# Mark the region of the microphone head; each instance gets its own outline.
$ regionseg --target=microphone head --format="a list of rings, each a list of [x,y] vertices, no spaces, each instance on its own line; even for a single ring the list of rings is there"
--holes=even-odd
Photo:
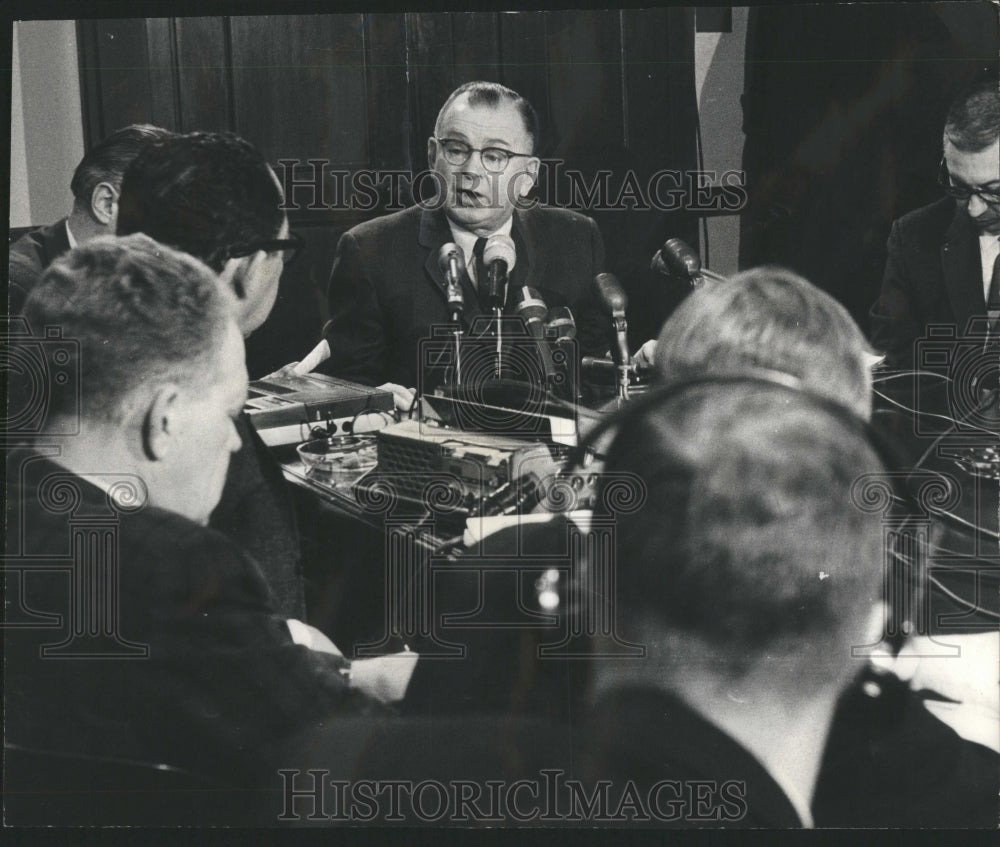
[[[459,277],[465,270],[465,262],[464,255],[454,242],[449,242],[442,245],[438,253],[438,264],[444,276],[448,279],[451,268],[451,261],[454,259],[457,263],[457,268]]]
[[[692,279],[700,273],[701,269],[700,259],[693,249],[681,239],[675,237],[667,240],[654,257],[651,265],[652,269],[666,276],[679,276],[685,279]]]
[[[577,334],[577,329],[574,317],[569,307],[565,306],[560,306],[551,308],[548,313],[547,330],[556,335],[556,340],[571,339],[575,338]]]
[[[544,321],[548,312],[547,306],[538,291],[525,285],[519,290],[515,291],[513,296],[516,304],[516,312],[527,320],[535,320]]]
[[[601,273],[596,276],[594,281],[600,300],[612,314],[625,312],[627,304],[627,297],[619,281],[612,273]]]
[[[483,252],[483,263],[488,266],[494,261],[501,260],[506,263],[508,274],[515,267],[516,259],[516,249],[512,238],[506,235],[496,234],[487,239]]]

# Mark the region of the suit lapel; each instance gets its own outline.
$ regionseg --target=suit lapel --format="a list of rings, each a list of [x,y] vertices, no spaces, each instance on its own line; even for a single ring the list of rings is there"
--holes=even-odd
[[[526,285],[532,286],[534,261],[536,248],[530,229],[525,222],[523,213],[519,211],[514,212],[511,236],[515,244],[516,256],[515,268],[509,277],[505,311],[509,312],[513,311],[514,292]]]
[[[444,302],[447,303],[447,284],[438,262],[438,254],[441,246],[453,239],[444,211],[422,209],[418,243],[429,251],[425,261],[425,270],[432,285]],[[462,324],[467,330],[473,319],[482,313],[478,301],[478,295],[467,272],[462,280],[465,307]]]
[[[39,238],[43,242],[46,261],[46,266],[51,263],[57,258],[70,250],[70,245],[67,233],[67,219],[65,218],[42,230]]]
[[[941,260],[946,290],[954,313],[958,332],[964,333],[970,317],[985,314],[985,304],[983,292],[981,266],[976,232],[964,210],[958,207],[941,248]]]

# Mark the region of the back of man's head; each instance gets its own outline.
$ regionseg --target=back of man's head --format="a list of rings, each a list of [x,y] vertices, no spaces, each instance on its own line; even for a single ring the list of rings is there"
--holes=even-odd
[[[95,188],[105,182],[116,190],[120,190],[123,174],[147,144],[170,137],[172,132],[149,124],[134,124],[115,131],[92,148],[82,159],[75,170],[70,185],[76,203],[85,207],[89,205]]]
[[[174,136],[151,146],[140,155],[125,174],[119,203],[118,234],[142,232],[165,244],[195,256],[217,272],[221,272],[232,251],[278,236],[284,220],[281,189],[263,156],[249,143],[234,134],[198,133]]]
[[[991,79],[980,80],[967,88],[955,99],[948,112],[945,123],[944,138],[956,149],[962,152],[977,152],[992,146],[1000,136],[1000,90],[996,76]]]
[[[642,507],[616,520],[618,546],[614,574],[623,632],[638,640],[658,637],[678,651],[669,657],[680,674],[700,666],[716,677],[733,681],[749,676],[772,675],[775,691],[808,683],[830,690],[855,672],[850,645],[865,643],[881,585],[880,519],[855,505],[852,487],[863,475],[883,470],[878,456],[853,413],[802,391],[755,382],[693,385],[650,412],[623,423],[608,457],[608,471],[638,474],[647,488]]]
[[[798,275],[781,267],[764,266],[739,273],[724,281],[709,283],[689,294],[661,328],[654,363],[662,379],[673,380],[712,374],[739,374],[750,368],[777,370],[799,378],[807,389],[847,406],[867,420],[871,414],[871,350],[861,330],[839,302]]]
[[[80,414],[84,420],[102,425],[120,425],[133,408],[141,406],[138,395],[165,381],[212,384],[216,369],[214,360],[226,326],[231,320],[231,306],[213,274],[205,265],[184,254],[165,247],[142,234],[121,238],[105,237],[91,240],[54,261],[28,297],[23,314],[36,333],[53,326],[78,352],[81,395],[78,399],[73,392],[52,392],[49,418]]]

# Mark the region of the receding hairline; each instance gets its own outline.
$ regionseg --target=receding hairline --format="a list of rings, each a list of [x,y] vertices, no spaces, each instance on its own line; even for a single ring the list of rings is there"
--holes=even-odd
[[[464,98],[470,108],[479,108],[497,111],[505,105],[509,107],[517,114],[523,130],[529,139],[533,154],[538,145],[538,129],[524,112],[527,111],[537,119],[534,115],[534,108],[526,98],[511,89],[501,86],[488,89],[497,93],[497,103],[471,102],[472,98],[484,96],[483,91],[473,84],[469,87],[463,86],[450,94],[437,114],[434,125],[434,136],[440,136],[440,128],[444,118]],[[526,109],[522,109],[521,103],[525,104]]]

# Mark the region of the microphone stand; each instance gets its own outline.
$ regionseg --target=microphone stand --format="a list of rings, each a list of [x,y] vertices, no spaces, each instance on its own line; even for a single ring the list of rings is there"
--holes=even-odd
[[[629,387],[631,367],[629,361],[628,345],[626,340],[627,324],[624,312],[613,314],[612,321],[619,349],[619,362],[616,367],[617,375],[617,396],[620,403],[629,399]]]
[[[455,362],[455,382],[456,386],[461,386],[461,340],[463,336],[463,332],[461,324],[461,312],[455,311],[452,316],[455,327],[453,334],[454,336]]]
[[[501,338],[502,316],[500,307],[494,307],[494,316],[496,328],[496,370],[495,375],[498,380],[502,378],[502,342]]]

